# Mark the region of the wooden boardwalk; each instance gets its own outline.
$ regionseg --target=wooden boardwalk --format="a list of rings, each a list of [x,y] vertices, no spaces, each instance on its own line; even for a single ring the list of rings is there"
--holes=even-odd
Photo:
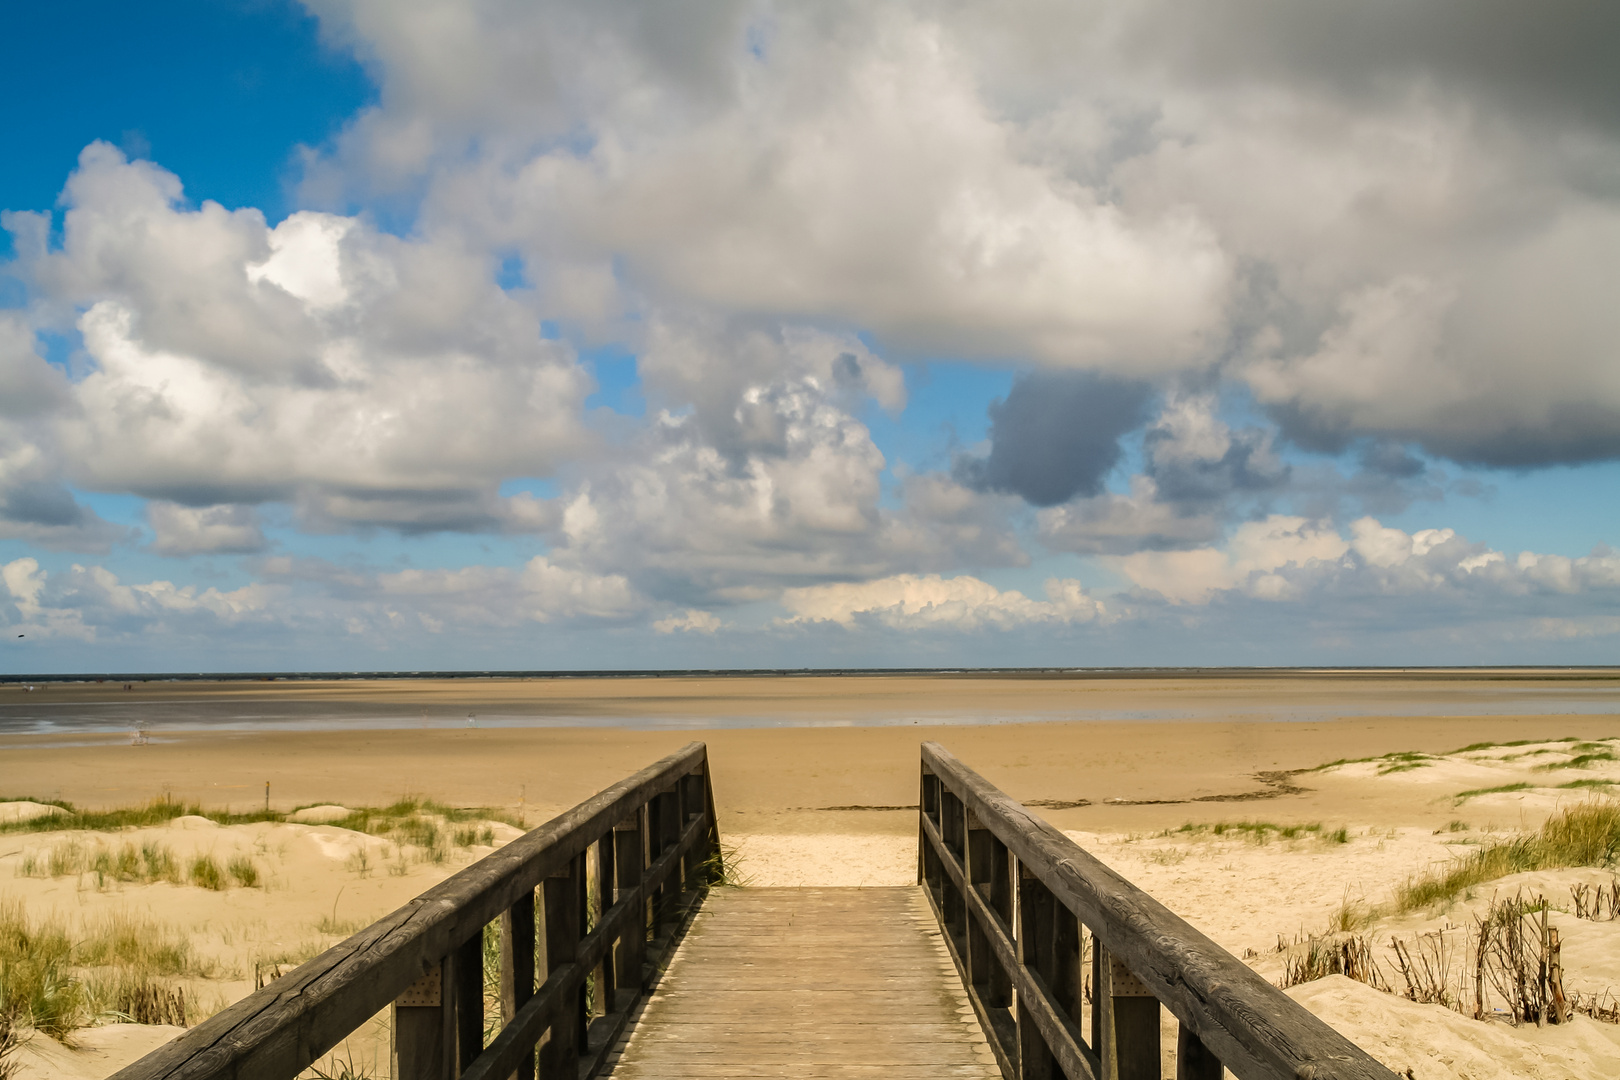
[[[964,992],[923,891],[913,888],[745,888],[711,890],[629,1037],[609,1061],[610,1075],[618,1080],[680,1080],[684,1078],[800,1077],[825,1079],[950,1077],[999,1080],[1001,1075]]]

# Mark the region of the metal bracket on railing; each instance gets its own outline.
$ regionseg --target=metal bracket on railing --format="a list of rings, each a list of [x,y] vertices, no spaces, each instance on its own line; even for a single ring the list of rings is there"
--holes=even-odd
[[[408,987],[396,998],[394,1005],[401,1007],[440,1007],[442,997],[442,975],[440,966],[436,966],[419,980]]]
[[[1151,990],[1116,957],[1110,955],[1108,959],[1111,996],[1118,998],[1127,997],[1155,997]]]

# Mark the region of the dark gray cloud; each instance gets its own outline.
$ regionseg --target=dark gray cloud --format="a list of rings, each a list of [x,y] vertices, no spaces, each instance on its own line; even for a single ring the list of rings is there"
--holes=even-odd
[[[1146,384],[1112,379],[1086,373],[1043,374],[1020,376],[1006,397],[989,405],[991,450],[984,458],[964,456],[957,459],[952,471],[958,481],[975,490],[1017,494],[1033,505],[1045,507],[1062,503],[1078,495],[1093,496],[1102,492],[1105,479],[1120,459],[1119,438],[1143,424],[1152,391]]]
[[[1576,118],[1615,130],[1620,122],[1620,6],[1600,0],[1560,0],[1530,5],[1510,0],[1378,0],[1346,5],[1289,3],[1285,0],[1219,0],[1213,3],[1137,8],[1134,33],[1137,49],[1172,57],[1183,76],[1251,81],[1257,77],[1331,85],[1344,94],[1368,97],[1402,93],[1414,79],[1492,99],[1512,111],[1534,111],[1564,122]]]
[[[1387,438],[1374,440],[1370,445],[1380,448],[1395,446],[1396,450],[1377,449],[1376,454],[1394,453],[1391,463],[1401,460],[1397,439],[1415,444],[1431,454],[1463,464],[1493,468],[1526,469],[1620,459],[1620,410],[1600,402],[1568,403],[1553,405],[1543,423],[1508,423],[1460,405],[1451,410],[1453,417],[1439,429],[1415,426],[1390,431]],[[1338,454],[1348,450],[1366,435],[1366,430],[1336,410],[1292,402],[1267,409],[1286,439],[1312,452]],[[1379,462],[1362,456],[1362,464],[1372,471],[1386,472]]]
[[[1273,455],[1270,434],[1254,428],[1230,433],[1224,453],[1214,459],[1154,454],[1157,446],[1175,441],[1175,435],[1161,427],[1148,430],[1145,439],[1145,450],[1148,461],[1146,472],[1156,482],[1160,498],[1169,502],[1198,504],[1219,503],[1236,494],[1263,492],[1280,488],[1287,483],[1292,469]]]
[[[1371,474],[1392,479],[1411,479],[1422,475],[1428,466],[1419,458],[1412,454],[1408,448],[1398,443],[1379,441],[1365,445],[1358,457],[1363,470]]]

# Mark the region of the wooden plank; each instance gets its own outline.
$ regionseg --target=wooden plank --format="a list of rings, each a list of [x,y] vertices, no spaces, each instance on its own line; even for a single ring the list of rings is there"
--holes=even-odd
[[[976,1080],[999,1080],[999,1071],[952,969],[920,888],[896,889],[728,889],[712,892],[609,1074],[615,1078],[741,1077],[972,1077]]]
[[[922,761],[950,795],[958,798],[1081,920],[1227,1067],[1247,1080],[1291,1080],[1302,1075],[1322,1080],[1394,1080],[1396,1075],[1173,913],[974,772],[935,742],[922,746]],[[948,849],[951,836],[935,829]],[[921,814],[925,839],[931,823]],[[946,910],[947,925],[956,913]]]

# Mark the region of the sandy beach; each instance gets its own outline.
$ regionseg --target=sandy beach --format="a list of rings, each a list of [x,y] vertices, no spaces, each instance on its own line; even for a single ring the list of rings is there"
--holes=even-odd
[[[205,1011],[252,991],[256,971],[316,952],[515,835],[688,741],[708,743],[722,832],[740,877],[768,885],[899,885],[914,880],[918,743],[934,739],[1275,981],[1283,972],[1286,943],[1323,931],[1345,905],[1379,906],[1407,877],[1541,822],[1564,805],[1604,795],[1620,773],[1620,683],[1611,672],[1285,675],[1169,678],[806,677],[298,684],[140,683],[135,691],[92,684],[0,688],[0,714],[48,700],[53,707],[172,700],[244,710],[271,700],[284,716],[390,708],[472,720],[472,724],[315,731],[266,723],[253,731],[147,721],[147,742],[133,746],[127,732],[0,733],[0,801],[64,800],[85,808],[125,807],[158,797],[241,811],[263,806],[267,781],[272,808],[379,806],[410,795],[491,811],[429,857],[412,845],[323,823],[321,811],[300,820],[224,826],[199,818],[109,835],[0,832],[0,900],[84,926],[131,915],[188,927],[195,972],[186,980]],[[1589,1020],[1537,1031],[1486,1024],[1332,976],[1289,991],[1391,1065],[1419,1076],[1600,1076],[1620,1072],[1620,1027]],[[170,882],[108,883],[40,870],[69,841],[85,847],[160,844],[182,863],[204,854],[254,861],[262,883],[213,891]],[[37,1036],[22,1053],[23,1076],[100,1077],[174,1032],[119,1023],[84,1030],[74,1051]],[[1595,995],[1620,988],[1620,924],[1566,919],[1570,986]],[[1479,894],[1441,910],[1379,916],[1365,930],[1375,941],[1466,922]],[[1493,890],[1530,889],[1567,905],[1570,886],[1612,881],[1607,870],[1574,868],[1505,878]],[[495,715],[594,717],[596,726],[476,726]],[[1198,828],[1237,822],[1306,828],[1291,833]],[[700,726],[726,717],[768,718],[785,726]],[[1533,702],[1542,712],[1502,713],[1511,701]]]

